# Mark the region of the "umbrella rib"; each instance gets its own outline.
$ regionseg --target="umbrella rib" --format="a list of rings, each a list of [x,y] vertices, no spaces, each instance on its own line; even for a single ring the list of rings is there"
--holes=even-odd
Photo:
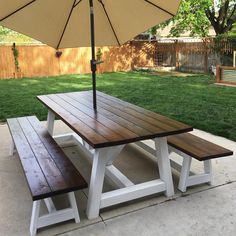
[[[147,3],[150,4],[155,7],[159,9],[172,16],[176,16],[174,14],[157,5],[150,1],[146,0],[143,0]]]
[[[19,8],[13,12],[6,16],[1,19],[0,18],[0,22],[4,20],[18,12],[26,7],[30,5],[36,1],[38,0],[33,0],[23,6]]]
[[[116,33],[114,28],[112,24],[109,16],[106,10],[104,3],[103,4],[102,0],[98,0],[98,1],[102,6],[104,11],[109,23],[114,35],[115,35],[115,37],[119,46],[121,45],[121,44]]]
[[[75,4],[74,7],[75,7],[83,0],[81,0]]]
[[[72,14],[73,10],[76,5],[78,5],[78,3],[79,3],[83,0],[81,0],[76,4],[75,5],[76,1],[77,0],[73,0],[75,1],[73,3],[70,11],[65,25],[63,29],[63,31],[61,35],[58,43],[56,49],[58,49],[60,45],[65,32],[67,27]]]

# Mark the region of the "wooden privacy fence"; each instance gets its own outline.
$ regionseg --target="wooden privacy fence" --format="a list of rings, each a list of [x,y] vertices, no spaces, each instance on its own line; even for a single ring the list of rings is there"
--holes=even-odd
[[[67,74],[79,74],[90,73],[90,63],[91,53],[90,48],[74,48],[61,50],[63,54],[59,57],[56,57],[56,50],[45,45],[33,45],[29,46],[16,46],[18,53],[19,71],[15,68],[14,58],[11,46],[0,46],[0,78],[27,77],[52,76]],[[154,49],[155,45],[153,43],[143,42],[131,42],[119,47],[103,47],[101,48],[103,64],[98,66],[98,72],[127,71],[132,70],[135,66],[139,67],[148,66],[154,66]]]
[[[216,52],[215,42],[211,39],[197,40],[184,42],[182,41],[154,41],[150,42],[146,41],[132,41],[120,47],[101,47],[101,59],[105,63],[98,65],[98,72],[105,72],[128,71],[140,67],[173,67],[180,71],[193,72],[202,72],[209,73],[211,67],[219,64],[228,66],[232,65],[233,57],[233,51],[236,50],[235,45],[228,41],[223,41],[218,43]],[[0,78],[26,77],[53,76],[67,74],[79,74],[90,73],[90,48],[81,48],[63,49],[61,57],[56,57],[56,50],[45,45],[32,45],[30,46],[15,46],[19,54],[18,60],[19,62],[19,71],[17,71],[15,64],[11,46],[0,46]],[[221,59],[227,58],[227,62]]]
[[[234,42],[224,40],[217,42],[212,39],[206,38],[208,39],[196,40],[196,39],[185,41],[178,40],[174,41],[158,41],[156,44],[155,51],[154,55],[156,55],[154,62],[156,66],[165,66],[176,67],[176,69],[180,71],[184,71],[203,72],[208,73],[211,66],[215,66],[217,64],[224,64],[228,65],[232,64],[233,52],[236,46]],[[221,59],[225,59],[224,61]]]

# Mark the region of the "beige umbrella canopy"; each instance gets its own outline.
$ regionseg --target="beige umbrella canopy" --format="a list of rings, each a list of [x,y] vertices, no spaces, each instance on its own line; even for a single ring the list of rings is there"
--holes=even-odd
[[[31,37],[57,49],[62,48],[83,47],[88,46],[92,46],[92,52],[91,69],[93,73],[94,101],[94,108],[96,109],[95,73],[96,69],[95,51],[94,46],[99,46],[120,45],[131,39],[138,34],[174,16],[177,12],[180,0],[89,0],[0,0],[0,25],[1,25]]]

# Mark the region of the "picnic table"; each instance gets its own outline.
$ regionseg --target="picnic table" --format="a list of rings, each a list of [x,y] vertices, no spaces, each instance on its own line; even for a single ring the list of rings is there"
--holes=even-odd
[[[174,196],[174,191],[169,156],[167,140],[167,136],[188,132],[192,130],[190,126],[137,106],[108,95],[101,92],[97,92],[97,110],[93,110],[93,104],[92,91],[86,91],[84,92],[76,92],[55,94],[43,95],[37,97],[48,109],[48,114],[47,127],[50,134],[53,135],[53,130],[55,117],[59,118],[73,130],[74,134],[64,135],[65,138],[72,137],[91,154],[92,162],[92,169],[88,195],[87,214],[88,218],[91,219],[98,217],[100,209],[113,205],[160,192],[164,192],[166,196]],[[116,168],[113,163],[126,144],[150,139],[154,140],[160,178],[158,179],[139,184],[135,184]],[[120,188],[104,193],[102,191],[105,174]]]

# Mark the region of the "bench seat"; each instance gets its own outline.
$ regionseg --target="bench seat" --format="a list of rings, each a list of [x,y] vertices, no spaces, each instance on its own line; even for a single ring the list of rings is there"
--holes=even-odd
[[[169,151],[173,151],[183,157],[183,160],[180,177],[178,188],[180,191],[185,192],[187,187],[199,184],[206,183],[212,183],[212,170],[211,159],[223,157],[233,155],[232,151],[210,142],[194,135],[189,133],[180,134],[171,136],[167,139],[169,147]],[[199,161],[203,161],[204,165],[204,174],[198,174],[190,175],[190,170],[192,159],[193,158]]]
[[[215,158],[223,157],[232,155],[234,153],[232,151],[215,144],[189,133],[184,133],[182,134],[174,135],[168,137],[168,145],[179,150],[188,155],[200,161],[203,161]]]
[[[87,187],[87,183],[79,172],[48,132],[41,124],[39,120],[34,116],[27,117],[24,117],[7,119],[8,126],[16,149],[18,153],[33,201],[33,206],[30,231],[31,231],[31,235],[35,235],[38,228],[70,219],[75,219],[76,222],[79,222],[78,210],[73,192]],[[57,211],[51,198],[52,197],[64,193],[68,193],[71,208],[61,210]],[[39,217],[40,200],[44,200],[49,212],[49,215]]]

